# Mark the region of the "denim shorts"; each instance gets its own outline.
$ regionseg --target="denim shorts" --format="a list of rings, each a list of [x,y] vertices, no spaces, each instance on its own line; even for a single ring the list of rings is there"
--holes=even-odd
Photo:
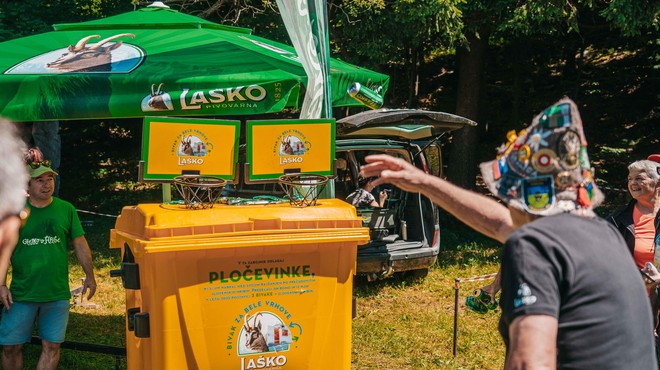
[[[35,320],[36,319],[40,339],[53,343],[63,343],[68,321],[70,304],[68,300],[60,300],[58,301],[46,302],[42,303],[34,302],[14,302],[11,306],[10,311],[3,307],[0,323],[0,345],[16,345],[30,342],[33,331]]]

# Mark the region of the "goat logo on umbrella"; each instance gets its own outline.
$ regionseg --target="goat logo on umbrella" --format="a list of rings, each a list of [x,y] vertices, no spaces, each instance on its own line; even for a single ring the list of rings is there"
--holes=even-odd
[[[74,73],[130,73],[142,63],[145,53],[141,48],[131,44],[126,44],[118,39],[127,37],[134,38],[135,34],[127,33],[122,33],[107,37],[96,43],[89,44],[90,40],[102,37],[98,35],[89,35],[82,38],[75,44],[39,55],[19,63],[7,70],[4,74],[51,74]]]
[[[170,94],[162,90],[164,83],[160,83],[155,91],[155,84],[152,84],[151,89],[151,94],[144,97],[141,103],[141,108],[143,112],[158,111],[169,111],[174,110],[174,108]]]

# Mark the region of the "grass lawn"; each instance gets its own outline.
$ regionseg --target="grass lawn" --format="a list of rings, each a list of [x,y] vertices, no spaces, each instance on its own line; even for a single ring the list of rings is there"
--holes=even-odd
[[[352,369],[499,369],[503,367],[504,347],[497,331],[499,309],[480,315],[465,309],[465,296],[488,282],[465,282],[461,284],[458,319],[457,358],[453,356],[454,302],[454,278],[488,274],[497,271],[497,243],[481,237],[460,225],[457,231],[443,233],[443,249],[438,262],[425,279],[415,280],[399,276],[382,281],[356,284],[354,293],[357,298],[357,316],[353,321],[352,356]],[[93,254],[98,286],[97,294],[92,301],[101,306],[95,309],[76,307],[72,308],[67,336],[67,341],[101,344],[121,347],[125,345],[124,320],[124,292],[120,278],[110,278],[110,270],[120,268],[120,250],[108,249],[109,231],[114,225],[114,219],[82,215],[81,219],[93,221],[93,225],[85,227]],[[115,369],[115,357],[63,349],[59,369]],[[40,345],[27,345],[25,349],[25,369],[34,368],[40,351]],[[84,274],[75,261],[75,256],[72,251],[71,284],[76,287]],[[119,368],[127,367],[122,357]]]

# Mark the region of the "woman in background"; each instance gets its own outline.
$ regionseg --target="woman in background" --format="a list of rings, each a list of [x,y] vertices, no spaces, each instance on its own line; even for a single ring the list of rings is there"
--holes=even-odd
[[[654,257],[657,252],[660,257],[660,206],[660,163],[650,159],[657,157],[660,161],[660,155],[652,155],[646,160],[641,160],[634,162],[628,166],[628,190],[633,199],[625,206],[614,211],[607,219],[619,230],[631,252],[638,268],[651,272],[650,267],[654,265]],[[649,297],[654,319],[654,333],[656,340],[656,355],[660,361],[657,327],[658,323],[658,314],[660,305],[657,285],[647,285],[649,289]],[[656,265],[660,266],[660,258],[657,258]],[[652,272],[655,277],[656,270]]]
[[[607,219],[621,232],[634,258],[635,262],[640,269],[644,268],[647,262],[654,263],[654,257],[656,244],[660,230],[660,216],[657,212],[660,208],[660,163],[649,160],[640,160],[628,165],[628,190],[633,199],[625,206],[614,211]]]

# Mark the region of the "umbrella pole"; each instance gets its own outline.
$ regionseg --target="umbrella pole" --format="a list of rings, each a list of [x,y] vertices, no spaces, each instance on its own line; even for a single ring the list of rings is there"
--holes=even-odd
[[[169,183],[163,183],[162,186],[162,193],[163,203],[171,202],[172,198],[171,193],[171,184]]]

